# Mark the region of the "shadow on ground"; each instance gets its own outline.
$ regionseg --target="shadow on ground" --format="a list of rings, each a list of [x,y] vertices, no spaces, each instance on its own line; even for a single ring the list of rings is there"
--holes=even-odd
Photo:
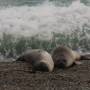
[[[90,61],[84,61],[82,65],[78,65],[77,67],[77,65],[71,68],[63,70],[61,69],[57,70],[57,69],[52,72],[53,73],[44,72],[46,73],[39,72],[35,73],[31,73],[31,67],[30,67],[24,63],[19,63],[21,62],[15,63],[17,62],[0,63],[0,90],[90,90]]]

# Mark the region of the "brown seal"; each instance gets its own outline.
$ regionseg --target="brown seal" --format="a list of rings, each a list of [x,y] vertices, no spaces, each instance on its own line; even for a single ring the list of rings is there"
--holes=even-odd
[[[80,53],[75,51],[68,47],[64,46],[61,46],[57,47],[53,50],[52,55],[53,60],[56,67],[60,67],[63,68],[72,66],[74,64],[80,64],[82,63],[78,60],[90,60],[90,54],[80,54]]]
[[[30,51],[26,52],[17,59],[16,61],[23,61],[31,64],[32,66],[32,70],[35,71],[47,71],[52,72],[54,67],[54,63],[51,56],[47,51],[40,49],[35,49],[31,50],[28,50]]]

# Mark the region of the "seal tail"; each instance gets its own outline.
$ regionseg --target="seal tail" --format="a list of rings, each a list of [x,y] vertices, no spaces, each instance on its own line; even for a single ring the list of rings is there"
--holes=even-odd
[[[21,61],[24,62],[25,62],[25,60],[23,56],[21,56],[17,58],[16,61],[17,62]]]

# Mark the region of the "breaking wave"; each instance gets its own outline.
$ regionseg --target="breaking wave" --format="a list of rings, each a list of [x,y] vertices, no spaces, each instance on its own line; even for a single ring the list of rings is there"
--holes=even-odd
[[[0,35],[1,37],[4,32],[8,34],[12,34],[16,37],[21,36],[29,37],[34,35],[39,34],[43,36],[50,37],[52,34],[52,32],[60,33],[64,32],[69,33],[73,31],[78,30],[82,31],[84,27],[88,29],[90,29],[90,7],[88,6],[83,5],[85,4],[78,2],[80,1],[75,1],[77,2],[73,2],[70,6],[67,7],[65,6],[62,7],[53,5],[52,3],[46,3],[42,5],[34,6],[17,6],[2,8],[0,10]]]

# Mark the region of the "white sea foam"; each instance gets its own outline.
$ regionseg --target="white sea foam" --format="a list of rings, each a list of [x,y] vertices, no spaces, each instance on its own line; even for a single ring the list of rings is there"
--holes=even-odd
[[[3,32],[10,34],[12,34],[17,37],[24,36],[26,37],[31,36],[38,34],[41,34],[44,38],[46,37],[50,38],[52,34],[52,32],[63,33],[61,32],[66,32],[70,33],[71,31],[78,30],[82,30],[84,25],[87,25],[90,30],[90,7],[88,6],[86,6],[78,1],[77,2],[73,2],[70,6],[66,7],[63,7],[55,6],[52,4],[45,4],[37,6],[21,6],[13,7],[1,8],[0,11],[0,33],[1,37]]]

